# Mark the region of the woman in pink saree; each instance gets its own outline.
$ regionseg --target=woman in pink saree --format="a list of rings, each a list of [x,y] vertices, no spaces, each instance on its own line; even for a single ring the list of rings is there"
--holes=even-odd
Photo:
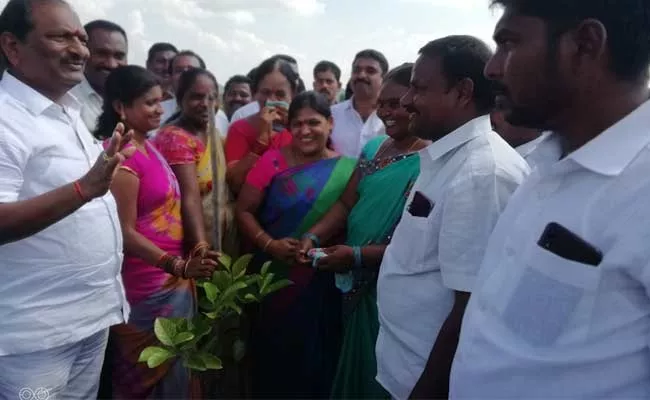
[[[96,136],[102,139],[104,128],[121,121],[135,134],[129,146],[135,147],[135,154],[121,165],[111,189],[116,200],[124,237],[125,253],[122,275],[131,312],[128,323],[111,328],[112,352],[106,356],[111,358],[113,397],[119,399],[143,399],[196,398],[198,386],[191,381],[189,373],[178,360],[169,361],[153,369],[137,361],[143,349],[158,343],[153,330],[154,322],[157,317],[178,318],[191,318],[195,311],[195,286],[193,278],[210,277],[216,265],[204,241],[191,244],[194,248],[188,254],[185,249],[179,185],[167,162],[146,138],[146,132],[159,125],[162,112],[160,105],[162,91],[156,77],[141,67],[125,66],[114,70],[107,80],[103,114],[99,118]]]

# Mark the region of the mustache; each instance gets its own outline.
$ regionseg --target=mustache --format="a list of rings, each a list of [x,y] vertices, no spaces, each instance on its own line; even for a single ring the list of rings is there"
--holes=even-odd
[[[354,81],[355,85],[357,83],[363,83],[367,85],[370,85],[370,81],[367,80],[362,78],[359,78]]]
[[[502,95],[508,95],[508,88],[503,84],[497,81],[493,81],[492,84],[492,90],[495,96]]]
[[[414,106],[410,105],[403,105],[404,109],[410,114],[414,113],[418,113],[418,111]]]

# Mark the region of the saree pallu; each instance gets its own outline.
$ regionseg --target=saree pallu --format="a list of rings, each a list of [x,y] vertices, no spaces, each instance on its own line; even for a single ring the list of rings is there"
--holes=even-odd
[[[195,289],[193,281],[175,277],[133,255],[126,254],[123,265],[122,275],[131,311],[128,323],[111,327],[111,358],[113,390],[113,397],[117,399],[165,399],[194,397],[198,388],[190,378],[189,373],[178,360],[170,361],[152,370],[144,363],[138,362],[139,355],[145,347],[159,345],[153,330],[156,317],[189,318],[195,314]],[[138,177],[140,183],[137,201],[138,214],[135,227],[138,232],[164,251],[181,257],[183,251],[183,234],[180,205],[180,192],[177,180],[164,158],[147,142],[148,156],[138,151],[120,167]]]
[[[335,287],[333,274],[315,270],[311,267],[290,265],[274,262],[269,270],[276,274],[277,279],[286,278],[292,281],[292,285],[268,297],[260,306],[252,339],[253,375],[253,396],[261,398],[325,398],[329,396],[341,343],[340,293]],[[267,233],[275,238],[293,237],[298,238],[322,217],[338,199],[345,188],[354,169],[355,160],[347,158],[335,158],[288,169],[275,176],[266,192],[265,200],[258,214],[258,220]],[[254,265],[258,266],[270,259],[268,255],[259,253],[255,256]]]
[[[409,192],[419,173],[419,157],[416,153],[389,158],[373,159],[386,137],[375,138],[365,146],[359,164],[361,178],[358,188],[359,200],[348,216],[346,244],[350,246],[364,246],[372,244],[387,244],[402,214]],[[331,397],[337,399],[374,399],[391,398],[375,380],[377,374],[375,348],[379,327],[376,293],[377,271],[362,269],[354,273],[354,289],[343,297],[345,320],[344,335],[340,358],[332,390]]]

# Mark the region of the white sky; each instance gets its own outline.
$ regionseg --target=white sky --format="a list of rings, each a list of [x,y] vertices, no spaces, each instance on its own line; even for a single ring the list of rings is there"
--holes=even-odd
[[[491,36],[499,12],[488,9],[488,0],[68,0],[78,12],[83,24],[97,18],[107,19],[122,25],[129,37],[129,63],[143,65],[149,45],[159,41],[171,42],[180,49],[190,49],[200,54],[222,85],[232,75],[246,73],[265,58],[276,53],[290,54],[298,59],[300,72],[309,88],[311,85],[311,72],[315,63],[323,59],[333,61],[341,67],[344,77],[348,77],[354,53],[365,48],[374,48],[384,53],[392,66],[416,59],[417,50],[428,41],[451,34],[472,34],[492,45]],[[8,0],[0,0],[0,7],[4,7]]]

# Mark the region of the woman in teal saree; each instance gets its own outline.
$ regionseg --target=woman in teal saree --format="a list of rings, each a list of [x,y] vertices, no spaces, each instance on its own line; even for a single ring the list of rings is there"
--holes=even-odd
[[[355,161],[338,155],[326,147],[332,124],[328,101],[321,95],[311,91],[295,97],[289,109],[289,127],[293,135],[292,144],[279,150],[269,150],[259,160],[250,172],[239,196],[236,213],[243,233],[258,249],[252,264],[258,266],[268,260],[273,260],[270,270],[275,276],[290,279],[294,284],[276,293],[262,303],[256,319],[252,342],[253,396],[264,398],[322,398],[328,396],[336,368],[341,339],[340,294],[335,288],[333,273],[314,269],[296,262],[301,236],[333,206],[345,188],[354,169]]]
[[[344,336],[340,358],[331,391],[331,398],[370,399],[390,398],[375,380],[376,372],[375,345],[379,326],[376,302],[376,281],[383,254],[402,212],[411,187],[419,173],[419,157],[417,152],[429,143],[413,136],[409,131],[409,114],[400,106],[399,99],[407,92],[412,66],[408,64],[392,70],[386,77],[379,97],[377,114],[385,123],[387,135],[373,139],[364,148],[357,169],[343,195],[322,220],[316,224],[303,237],[300,251],[303,255],[315,245],[314,241],[327,241],[342,228],[347,228],[345,244],[324,249],[327,256],[318,261],[319,270],[339,272],[337,284],[343,293]]]

